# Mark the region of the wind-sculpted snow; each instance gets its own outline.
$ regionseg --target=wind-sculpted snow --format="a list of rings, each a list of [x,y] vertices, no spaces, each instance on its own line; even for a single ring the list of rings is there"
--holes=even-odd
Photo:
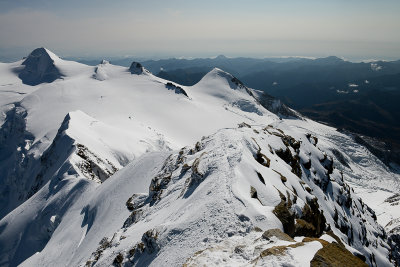
[[[261,105],[254,91],[229,74],[218,69],[213,70],[194,86],[183,86],[156,77],[136,62],[128,69],[103,61],[95,67],[63,60],[45,49],[54,66],[63,74],[62,78],[32,86],[23,84],[13,71],[23,68],[20,62],[0,65],[0,73],[8,83],[0,87],[1,98],[0,159],[1,220],[0,225],[0,266],[111,266],[135,266],[220,265],[280,265],[307,266],[313,262],[342,266],[344,262],[384,266],[389,266],[389,250],[385,232],[378,222],[390,221],[397,222],[392,216],[389,221],[385,214],[395,214],[389,208],[384,215],[376,213],[357,196],[347,182],[381,193],[386,190],[384,199],[394,200],[390,196],[398,190],[398,176],[360,145],[355,144],[351,138],[329,127],[304,119],[281,119]],[[330,261],[332,252],[343,262]],[[392,224],[388,230],[398,228]]]

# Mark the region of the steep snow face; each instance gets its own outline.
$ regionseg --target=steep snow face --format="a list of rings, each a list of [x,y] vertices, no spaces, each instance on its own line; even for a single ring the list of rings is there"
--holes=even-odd
[[[237,263],[249,264],[255,260],[261,264],[279,264],[274,254],[268,252],[282,246],[289,246],[282,252],[287,264],[307,266],[324,243],[299,243],[304,236],[324,238],[323,232],[333,230],[329,233],[354,254],[364,255],[369,265],[389,266],[387,245],[384,240],[384,232],[374,218],[374,214],[351,189],[344,181],[339,170],[333,167],[334,162],[314,141],[312,137],[292,131],[285,132],[272,126],[264,127],[248,126],[244,124],[238,129],[225,129],[201,140],[192,148],[187,147],[171,154],[147,154],[118,172],[98,187],[74,185],[84,191],[66,212],[54,206],[43,215],[40,197],[50,193],[54,202],[63,196],[50,189],[63,181],[52,180],[30,199],[0,222],[4,228],[1,243],[7,251],[19,251],[16,246],[30,248],[31,256],[23,262],[22,266],[48,265],[89,266],[109,266],[113,263],[133,265],[172,266],[208,261],[209,263],[224,258],[223,254],[232,249]],[[27,207],[31,213],[39,211],[43,225],[48,225],[57,218],[56,227],[51,228],[47,242],[38,254],[28,244],[33,240],[17,239],[11,234],[24,229],[33,221],[29,218],[19,220],[17,226],[10,222],[20,213],[24,214]],[[285,243],[281,238],[261,238],[255,231],[264,231],[277,228],[286,233]],[[231,248],[234,241],[240,244],[249,244],[248,250]],[[9,252],[10,262],[20,262],[23,257]],[[80,179],[67,179],[71,183],[77,183]]]
[[[369,206],[376,212],[377,220],[385,229],[392,242],[393,249],[399,252],[400,248],[398,244],[400,243],[399,235],[400,223],[400,215],[397,198],[400,193],[400,175],[389,168],[377,158],[366,148],[355,142],[352,137],[339,132],[335,129],[309,120],[290,120],[290,126],[299,132],[310,133],[318,137],[318,144],[327,151],[328,155],[336,159],[341,163],[336,166],[342,172],[345,179],[362,199]],[[397,262],[400,263],[400,257],[398,256]]]
[[[47,182],[37,193],[2,220],[0,224],[2,231],[0,235],[1,264],[7,266],[16,266],[26,259],[43,250],[51,239],[54,243],[53,258],[54,262],[41,262],[40,266],[68,266],[67,262],[72,260],[72,255],[83,258],[74,260],[78,262],[85,262],[85,258],[90,256],[92,248],[96,248],[102,236],[109,236],[120,226],[120,222],[129,216],[129,212],[124,205],[120,205],[119,198],[128,198],[134,192],[145,192],[152,176],[157,172],[153,167],[163,163],[164,155],[150,153],[130,164],[131,168],[125,168],[107,180],[100,186],[94,181],[72,175],[66,172],[61,181],[56,177],[52,180]],[[72,254],[68,256],[64,254],[67,248]],[[13,245],[9,240],[15,241]]]
[[[6,119],[0,130],[0,186],[0,218],[4,217],[9,212],[24,200],[24,195],[33,179],[34,173],[28,171],[27,168],[31,168],[33,161],[25,156],[30,147],[33,137],[33,136],[25,131],[25,124],[26,110],[19,105],[14,105],[6,112]]]

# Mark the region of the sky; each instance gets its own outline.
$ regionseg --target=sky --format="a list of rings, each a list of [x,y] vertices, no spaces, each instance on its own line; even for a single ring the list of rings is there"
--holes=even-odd
[[[170,57],[210,57],[222,54],[232,57],[240,56],[259,57],[290,56],[305,56],[320,57],[333,55],[350,59],[400,59],[400,0],[228,0],[139,0],[8,0],[0,0],[0,60],[20,59],[36,47],[46,47],[62,57],[97,57],[101,56],[157,58]]]

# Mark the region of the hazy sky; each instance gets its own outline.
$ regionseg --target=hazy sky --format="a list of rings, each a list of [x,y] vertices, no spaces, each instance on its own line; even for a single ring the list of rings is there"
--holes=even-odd
[[[319,56],[336,55],[352,59],[369,58],[391,59],[400,58],[400,0],[232,0],[139,0],[63,0],[0,0],[0,58],[20,57],[30,52],[33,48],[43,46],[62,56],[122,56],[127,55],[149,57],[176,56],[194,57],[215,55],[264,57],[297,55],[308,56]]]

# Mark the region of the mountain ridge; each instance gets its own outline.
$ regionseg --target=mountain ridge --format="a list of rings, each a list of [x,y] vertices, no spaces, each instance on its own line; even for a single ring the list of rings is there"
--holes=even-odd
[[[377,193],[387,190],[395,194],[399,188],[398,175],[387,169],[383,163],[346,135],[332,128],[301,117],[279,116],[266,109],[257,98],[256,91],[246,86],[232,75],[219,69],[213,70],[194,86],[184,86],[153,76],[132,74],[129,68],[104,63],[94,67],[66,61],[58,64],[66,74],[65,78],[30,86],[19,80],[0,88],[0,93],[14,101],[12,107],[0,101],[0,111],[7,112],[0,130],[0,166],[9,174],[15,173],[9,165],[25,175],[1,177],[2,192],[11,193],[9,200],[15,206],[0,221],[0,265],[10,266],[59,265],[86,266],[183,264],[193,262],[230,260],[231,264],[248,263],[255,260],[261,264],[283,264],[269,250],[284,246],[284,260],[294,265],[307,265],[326,244],[342,244],[342,253],[347,250],[350,257],[360,256],[367,264],[381,266],[390,265],[389,255],[398,256],[390,247],[383,227],[378,224],[387,218],[376,214],[351,188],[348,183],[375,189]],[[276,229],[290,237],[266,239],[260,235]],[[234,242],[249,245],[249,250],[235,250]],[[14,191],[28,196],[16,203]],[[310,248],[306,254],[300,252],[297,247]],[[19,96],[13,93],[16,88],[25,93]],[[133,62],[135,72],[143,68]],[[20,63],[7,64],[10,70]],[[323,240],[303,241],[305,237]]]

